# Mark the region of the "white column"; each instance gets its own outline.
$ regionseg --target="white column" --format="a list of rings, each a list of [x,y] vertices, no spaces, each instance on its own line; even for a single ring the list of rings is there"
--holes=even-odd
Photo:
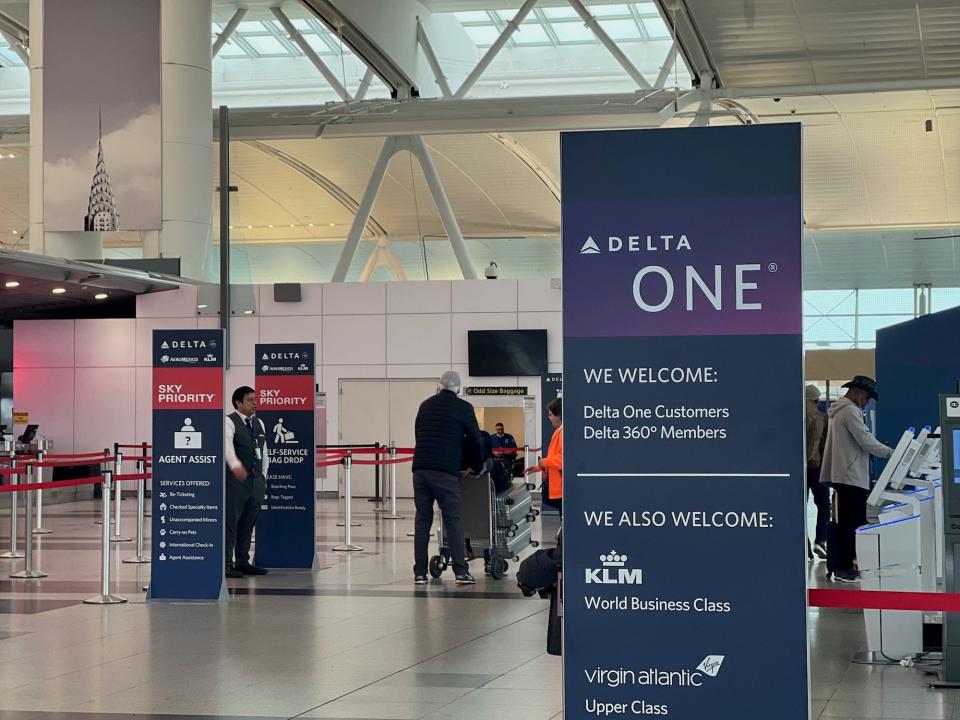
[[[213,200],[212,77],[212,48],[211,44],[212,0],[161,0],[162,162],[163,170],[162,231],[144,239],[144,257],[180,257],[181,275],[192,278],[215,280],[218,275],[217,267],[204,267],[211,245],[211,218]]]
[[[98,259],[102,256],[103,237],[102,233],[86,232],[44,232],[43,178],[43,0],[30,0],[29,12],[30,40],[30,157],[29,192],[30,250],[35,253],[71,259]]]

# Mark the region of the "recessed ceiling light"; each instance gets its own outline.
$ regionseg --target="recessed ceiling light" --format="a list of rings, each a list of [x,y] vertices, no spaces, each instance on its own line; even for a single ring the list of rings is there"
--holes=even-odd
[[[251,315],[255,312],[252,310],[245,310],[244,313],[246,315]]]
[[[13,280],[5,282],[5,287],[10,288],[15,288],[20,286],[20,282]]]
[[[55,294],[62,294],[66,293],[66,289],[64,288],[59,287],[57,288],[52,289],[52,293]]]
[[[206,304],[198,304],[197,307],[199,309],[205,309],[209,306]]]
[[[292,228],[296,227],[295,224],[290,224],[289,227]]]
[[[247,229],[253,229],[254,227],[255,226],[249,225],[247,225]]]
[[[268,228],[274,228],[274,225],[269,223]]]
[[[96,300],[103,300],[108,298],[108,294],[106,293],[98,293],[94,296]]]
[[[314,223],[310,223],[309,222],[308,227],[314,227]]]
[[[16,156],[14,154],[10,153],[7,157],[11,159],[14,159]]]
[[[335,223],[330,221],[329,226],[334,227],[335,225]]]
[[[233,231],[234,227],[235,226],[231,225],[229,226],[228,226],[231,231],[232,229]]]
[[[17,230],[13,229],[15,230],[11,230],[11,234],[16,235],[17,235]]]

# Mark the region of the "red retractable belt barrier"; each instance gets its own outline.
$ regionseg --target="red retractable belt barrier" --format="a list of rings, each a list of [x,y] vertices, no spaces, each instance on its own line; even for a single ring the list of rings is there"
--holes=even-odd
[[[43,456],[47,459],[61,460],[64,459],[90,459],[99,458],[112,459],[111,457],[107,456],[102,452],[96,453],[82,453],[60,454],[46,454]]]
[[[152,456],[129,456],[123,455],[122,460],[126,462],[128,461],[132,462],[143,461],[148,462],[152,460]]]
[[[960,612],[960,593],[914,592],[877,591],[828,589],[809,589],[808,594],[810,606],[829,608],[869,609]]]
[[[29,462],[25,464],[35,467],[45,468],[68,467],[75,467],[79,465],[90,465],[99,464],[102,462],[113,462],[116,458],[112,456],[103,456],[98,460],[88,459],[81,461],[74,460],[47,462]]]
[[[152,449],[152,445],[148,444],[117,444],[116,447],[126,449],[141,449],[145,448],[148,449]]]
[[[353,465],[387,465],[400,464],[406,462],[410,462],[413,460],[412,456],[408,457],[402,457],[393,459],[379,460],[361,460],[357,459],[353,460]]]

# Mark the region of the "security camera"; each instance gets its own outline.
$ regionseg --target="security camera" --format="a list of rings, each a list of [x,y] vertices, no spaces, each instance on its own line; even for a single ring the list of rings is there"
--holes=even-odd
[[[486,279],[490,280],[494,280],[498,278],[498,267],[496,262],[491,261],[485,270],[485,275]]]

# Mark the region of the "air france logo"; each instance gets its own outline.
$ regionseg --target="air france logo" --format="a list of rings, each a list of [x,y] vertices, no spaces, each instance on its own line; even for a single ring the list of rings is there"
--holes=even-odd
[[[626,567],[628,556],[619,554],[612,549],[609,554],[600,555],[601,568],[585,569],[585,584],[606,584],[629,585],[642,585],[642,569],[630,569]]]
[[[697,666],[697,670],[710,677],[715,677],[717,676],[726,656],[720,655],[709,655]]]

